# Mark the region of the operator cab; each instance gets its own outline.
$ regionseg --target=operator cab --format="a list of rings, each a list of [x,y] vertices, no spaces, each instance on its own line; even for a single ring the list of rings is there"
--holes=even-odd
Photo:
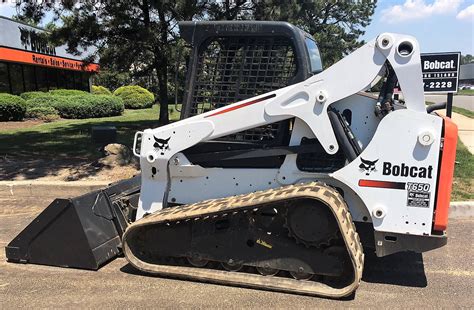
[[[262,21],[188,21],[179,23],[181,36],[192,48],[188,64],[181,119],[187,118],[243,100],[301,82],[323,70],[323,64],[317,43],[310,34],[286,22]],[[225,153],[229,151],[229,156],[250,151],[288,147],[294,119],[290,119],[271,124],[250,129],[212,141],[198,144],[184,152],[190,161],[203,167],[250,168],[276,168],[281,166],[286,155],[262,156],[246,159],[227,159]],[[328,172],[336,170],[345,165],[345,157],[342,151],[334,155],[321,156],[324,152],[317,139],[305,139],[302,144],[311,145],[313,151],[299,154],[297,162],[300,170]],[[330,118],[339,122],[338,117]]]

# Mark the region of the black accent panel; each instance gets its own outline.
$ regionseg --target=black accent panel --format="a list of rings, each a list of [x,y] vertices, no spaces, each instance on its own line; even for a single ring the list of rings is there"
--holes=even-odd
[[[360,238],[363,247],[368,249],[375,250],[374,228],[372,223],[370,222],[359,222],[355,221],[354,223],[356,227],[357,232]]]
[[[386,256],[397,252],[410,251],[420,253],[439,248],[447,244],[447,235],[435,236],[413,235],[393,233],[374,231],[374,235],[376,247],[376,253],[378,257]]]
[[[346,159],[341,149],[337,153],[333,155],[327,154],[324,149],[316,138],[309,138],[303,137],[301,141],[301,146],[310,145],[316,150],[314,152],[299,154],[296,160],[297,168],[302,171],[311,172],[317,172],[326,173],[334,171],[344,167]]]
[[[311,144],[292,146],[266,146],[262,147],[251,143],[238,143],[213,141],[198,144],[190,149],[184,151],[185,156],[194,164],[198,164],[204,167],[221,167],[234,168],[239,167],[248,168],[255,167],[276,168],[280,167],[283,162],[285,155],[292,154],[318,153],[324,155],[321,150],[317,145]]]
[[[280,167],[284,159],[284,155],[280,156],[265,157],[245,159],[222,160],[221,154],[225,154],[227,152],[237,152],[242,153],[257,149],[265,149],[267,146],[249,142],[215,141],[210,141],[206,142],[203,142],[183,151],[183,154],[193,163],[208,168],[212,167],[233,168],[276,168]]]

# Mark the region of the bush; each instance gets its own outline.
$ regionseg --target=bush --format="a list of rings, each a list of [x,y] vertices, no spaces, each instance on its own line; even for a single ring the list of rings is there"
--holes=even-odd
[[[56,89],[54,90],[50,90],[50,92],[49,93],[54,96],[74,96],[87,95],[91,95],[91,94],[85,91],[70,89]]]
[[[108,89],[106,87],[93,85],[92,88],[92,94],[97,95],[112,95],[112,92]]]
[[[154,102],[154,95],[146,89],[136,85],[132,86],[123,86],[114,91],[114,95],[120,97],[124,101],[125,108],[134,109],[150,108]]]
[[[28,100],[32,99],[37,98],[51,97],[51,94],[46,92],[36,91],[30,91],[32,92],[27,92],[20,94],[20,97],[24,99],[24,100]]]
[[[40,97],[42,96],[35,97],[31,98],[33,99],[26,100],[26,105],[27,109],[33,108],[36,107],[53,107],[53,109],[56,105],[64,100],[65,97],[57,96],[57,97],[49,95],[49,96]]]
[[[80,96],[73,96],[62,98],[56,103],[54,107],[58,112],[61,117],[66,118],[80,119],[83,118],[93,118],[111,116],[119,115],[123,112],[124,108],[122,99],[118,97],[105,95],[84,95]]]
[[[0,93],[0,121],[18,121],[23,119],[25,115],[26,109],[26,104],[25,100],[20,97],[4,93]]]
[[[31,107],[27,109],[25,116],[27,118],[32,118],[44,120],[49,122],[54,120],[59,119],[59,116],[55,108],[54,108],[50,106],[34,106],[36,107]]]

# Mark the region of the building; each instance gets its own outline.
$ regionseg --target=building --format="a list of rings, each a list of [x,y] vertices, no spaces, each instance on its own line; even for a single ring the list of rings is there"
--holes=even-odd
[[[462,86],[469,86],[467,85],[473,86],[474,84],[474,62],[472,62],[467,64],[463,64],[460,66],[459,81],[459,85]]]
[[[90,48],[80,56],[70,54],[66,50],[66,46],[52,46],[40,35],[44,30],[0,16],[0,93],[4,92],[8,93],[17,94],[28,91],[46,91],[60,88],[90,91],[91,81],[91,75],[98,70],[98,65],[94,63],[86,65],[82,60],[96,50]]]

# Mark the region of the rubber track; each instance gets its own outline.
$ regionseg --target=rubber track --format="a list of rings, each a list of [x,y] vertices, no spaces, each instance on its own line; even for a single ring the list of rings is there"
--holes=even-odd
[[[186,279],[223,284],[250,287],[271,290],[335,298],[345,297],[353,293],[359,286],[363,271],[364,257],[362,246],[347,206],[341,196],[336,190],[321,183],[313,182],[302,184],[293,185],[252,193],[218,199],[208,200],[192,204],[160,210],[130,225],[124,234],[123,238],[124,252],[127,259],[135,268],[148,273]],[[354,279],[351,283],[342,288],[334,288],[322,283],[311,281],[304,281],[274,276],[263,276],[259,274],[253,274],[184,266],[175,266],[151,264],[141,260],[130,250],[128,238],[131,232],[149,225],[187,220],[194,220],[245,210],[251,210],[270,203],[301,198],[315,199],[325,203],[331,210],[335,216],[352,262]]]

